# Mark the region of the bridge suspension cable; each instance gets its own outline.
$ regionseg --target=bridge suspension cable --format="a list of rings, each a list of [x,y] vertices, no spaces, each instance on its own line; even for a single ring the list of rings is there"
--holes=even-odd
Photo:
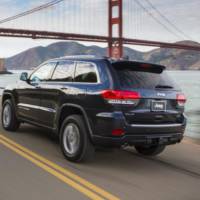
[[[18,14],[10,17],[8,17],[4,19],[0,20],[0,24],[1,24],[12,21],[14,20],[25,16],[39,11],[53,6],[60,3],[61,2],[66,1],[64,0],[53,0],[53,1],[46,3],[42,5],[38,6],[34,8]]]
[[[176,25],[164,15],[163,15],[159,9],[149,0],[145,0],[156,13],[166,22],[178,32],[178,33],[186,38],[190,39],[188,40],[193,40],[190,36],[185,33],[180,29],[176,26],[178,25]]]
[[[148,15],[155,21],[159,24],[166,30],[177,38],[180,39],[180,37],[177,33],[172,30],[159,19],[155,16],[154,15],[154,14],[147,9],[139,0],[135,0],[135,1]]]

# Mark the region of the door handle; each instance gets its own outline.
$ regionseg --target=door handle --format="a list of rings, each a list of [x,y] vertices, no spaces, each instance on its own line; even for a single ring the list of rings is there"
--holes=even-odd
[[[62,90],[67,90],[69,88],[64,87],[62,88],[60,89]]]
[[[42,87],[38,85],[39,86],[34,87],[37,89],[40,89]]]

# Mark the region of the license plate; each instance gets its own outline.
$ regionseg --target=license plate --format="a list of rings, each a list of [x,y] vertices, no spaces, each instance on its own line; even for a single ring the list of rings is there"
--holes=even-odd
[[[166,101],[152,101],[151,104],[151,110],[155,112],[164,111],[166,111]]]

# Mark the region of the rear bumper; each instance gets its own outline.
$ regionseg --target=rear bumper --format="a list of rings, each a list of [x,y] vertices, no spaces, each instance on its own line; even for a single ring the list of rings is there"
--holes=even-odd
[[[127,124],[123,117],[118,117],[121,115],[119,115],[115,118],[111,117],[112,121],[107,118],[104,122],[104,126],[99,126],[98,130],[98,134],[96,134],[92,136],[92,140],[95,145],[111,146],[132,145],[156,145],[160,144],[167,145],[178,143],[182,140],[186,125],[186,118],[183,114],[183,122],[181,123],[163,124]],[[114,129],[123,129],[125,133],[124,135],[119,137],[113,136],[111,135],[111,131]]]
[[[93,138],[92,139],[95,145],[108,146],[115,147],[113,146],[132,145],[167,145],[179,143],[183,138],[183,133],[175,133],[173,134],[168,134],[150,135],[125,135],[121,137],[115,138],[117,137],[109,137],[97,136],[93,136]]]

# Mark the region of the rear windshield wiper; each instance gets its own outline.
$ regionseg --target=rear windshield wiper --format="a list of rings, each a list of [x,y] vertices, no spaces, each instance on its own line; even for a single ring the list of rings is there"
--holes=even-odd
[[[162,85],[158,84],[160,85],[155,86],[155,88],[160,88],[169,89],[173,89],[173,86],[167,85]]]

